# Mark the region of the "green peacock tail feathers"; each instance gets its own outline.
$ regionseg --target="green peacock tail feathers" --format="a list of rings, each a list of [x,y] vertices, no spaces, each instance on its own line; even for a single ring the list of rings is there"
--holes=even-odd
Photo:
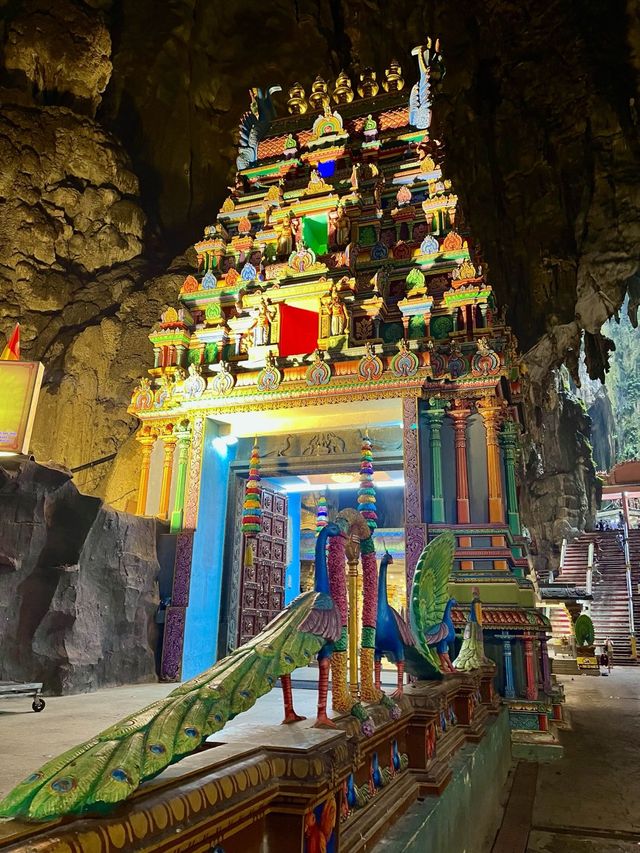
[[[23,781],[0,802],[0,818],[20,817],[30,820],[46,820],[94,808],[103,809],[127,798],[142,782],[155,776],[171,764],[197,749],[206,738],[223,728],[226,722],[252,706],[258,698],[271,690],[279,677],[309,663],[326,642],[326,637],[301,629],[302,625],[316,605],[326,608],[330,598],[322,593],[309,592],[301,595],[255,638],[197,677],[179,686],[166,697],[109,727],[97,736],[50,761]]]
[[[426,643],[425,635],[430,629],[442,622],[449,597],[448,586],[454,559],[456,540],[452,531],[444,531],[424,547],[417,564],[413,582],[410,606],[410,626],[416,642],[416,647],[427,661],[439,671],[441,667],[437,652]]]

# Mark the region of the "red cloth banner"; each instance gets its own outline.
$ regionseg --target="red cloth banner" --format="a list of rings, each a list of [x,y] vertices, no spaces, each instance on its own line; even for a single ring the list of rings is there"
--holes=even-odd
[[[310,354],[316,350],[319,331],[319,313],[280,303],[280,326],[279,355],[283,357],[294,355]]]

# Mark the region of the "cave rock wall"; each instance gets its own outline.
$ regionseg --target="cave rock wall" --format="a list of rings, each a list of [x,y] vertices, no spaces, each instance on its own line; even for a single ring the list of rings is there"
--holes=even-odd
[[[526,430],[522,437],[519,476],[519,497],[522,520],[532,535],[532,557],[539,576],[546,579],[548,572],[558,570],[562,539],[572,540],[582,531],[593,527],[600,496],[590,440],[591,421],[584,404],[572,391],[567,369],[553,370],[543,388],[529,383],[525,397],[525,414]]]
[[[0,680],[43,681],[45,693],[61,694],[84,692],[107,686],[155,680],[155,661],[157,589],[156,521],[123,514],[108,507],[97,498],[79,494],[68,471],[28,462],[0,468]]]

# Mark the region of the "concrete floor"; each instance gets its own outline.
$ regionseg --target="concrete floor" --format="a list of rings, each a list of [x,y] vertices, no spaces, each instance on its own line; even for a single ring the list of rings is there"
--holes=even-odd
[[[560,678],[565,687],[568,708],[573,730],[560,733],[565,755],[561,760],[535,766],[520,764],[516,769],[514,784],[502,826],[528,826],[521,845],[515,842],[515,831],[511,839],[498,836],[493,853],[611,853],[637,852],[640,845],[640,667],[615,667],[609,677],[567,676]]]

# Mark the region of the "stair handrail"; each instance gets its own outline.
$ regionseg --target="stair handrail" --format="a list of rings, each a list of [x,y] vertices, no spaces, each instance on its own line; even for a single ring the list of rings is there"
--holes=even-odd
[[[558,573],[558,577],[560,578],[563,572],[564,564],[566,558],[567,540],[565,536],[562,541],[561,548],[559,568]]]
[[[592,594],[593,574],[594,552],[594,543],[590,541],[588,549],[587,565],[586,578],[586,588],[587,594]]]
[[[633,590],[631,578],[630,552],[629,549],[629,531],[626,518],[622,517],[622,542],[625,565],[625,574],[627,593],[628,616],[629,622],[629,631],[630,637],[635,637],[635,624],[633,608]]]

